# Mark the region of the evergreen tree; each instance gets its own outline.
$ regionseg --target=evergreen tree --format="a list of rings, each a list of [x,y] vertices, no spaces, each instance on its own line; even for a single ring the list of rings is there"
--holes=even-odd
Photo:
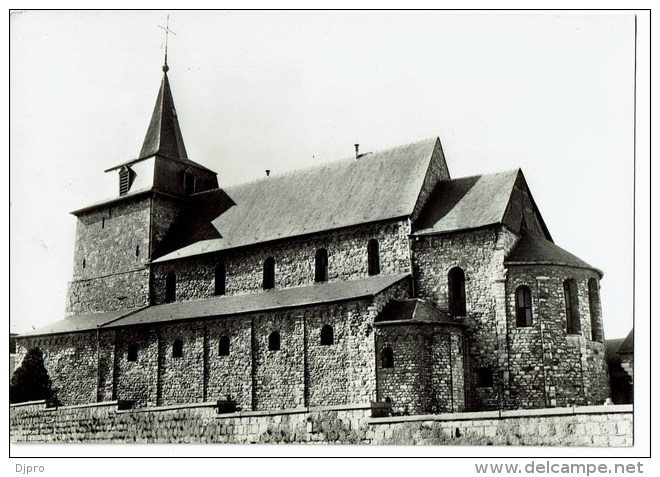
[[[38,400],[50,400],[55,399],[56,390],[52,389],[52,383],[44,364],[42,351],[38,348],[32,348],[26,354],[20,366],[15,371],[10,382],[10,403],[15,403]]]

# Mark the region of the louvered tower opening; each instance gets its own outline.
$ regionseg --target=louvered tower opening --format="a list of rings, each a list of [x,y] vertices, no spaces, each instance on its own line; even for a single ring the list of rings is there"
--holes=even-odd
[[[128,193],[130,186],[131,172],[129,168],[125,167],[120,170],[119,175],[119,194],[124,195]]]

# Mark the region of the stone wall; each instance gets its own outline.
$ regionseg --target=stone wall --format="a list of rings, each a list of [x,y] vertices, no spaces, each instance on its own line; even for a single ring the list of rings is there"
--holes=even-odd
[[[182,200],[159,195],[155,195],[152,202],[151,219],[151,232],[150,243],[151,241],[150,258],[161,244],[165,238],[167,233],[178,217],[182,210]]]
[[[205,322],[206,332],[206,383],[204,400],[225,399],[229,396],[243,409],[247,410],[252,408],[253,371],[252,358],[252,319],[249,315],[240,317],[230,317],[217,320],[210,320]],[[220,355],[220,338],[226,335],[229,339],[229,355]]]
[[[434,236],[418,237],[412,242],[412,258],[414,270],[415,296],[431,301],[440,309],[449,310],[448,287],[448,272],[455,267],[460,267],[465,272],[466,317],[455,317],[457,321],[467,326],[466,341],[465,385],[468,410],[496,409],[500,404],[500,389],[503,384],[505,366],[509,352],[506,347],[505,270],[503,265],[504,259],[515,245],[518,237],[503,226],[492,228]],[[480,386],[477,373],[483,369],[490,370],[494,376],[492,386]]]
[[[136,307],[148,305],[150,300],[150,275],[148,264],[154,251],[162,241],[181,209],[181,201],[159,195],[144,195],[140,197],[109,205],[78,215],[75,245],[73,278],[69,285],[66,310],[68,315]]]
[[[68,405],[115,399],[134,401],[136,407],[143,407],[226,399],[229,395],[244,410],[280,409],[313,405],[347,404],[352,402],[369,403],[376,398],[374,318],[390,299],[408,298],[410,283],[404,279],[374,298],[232,317],[136,326],[118,329],[101,329],[97,332],[18,339],[20,360],[25,353],[25,346],[38,346],[44,351],[47,369],[56,387],[61,388],[62,403]],[[333,327],[333,343],[321,344],[321,329],[325,326]],[[269,350],[269,334],[278,332],[281,340],[279,350]],[[229,355],[220,355],[220,338],[229,337]],[[175,356],[174,350],[176,341],[181,341],[181,356]]]
[[[403,415],[442,412],[462,411],[464,407],[463,369],[462,334],[460,330],[428,324],[424,325],[409,325],[381,323],[378,327],[377,338],[377,354],[376,364],[379,401],[390,401],[395,412]],[[387,347],[393,350],[393,367],[384,367],[380,353]]]
[[[231,414],[217,414],[211,404],[119,411],[115,403],[77,407],[45,409],[42,402],[10,406],[10,442],[127,443],[231,443],[235,444],[306,443],[418,445],[517,445],[552,446],[632,446],[633,418],[631,405],[555,409],[527,411],[501,411],[390,418],[371,418],[368,407],[356,405],[306,408],[277,412],[243,412]]]
[[[44,364],[50,376],[53,389],[57,390],[57,397],[61,403],[72,404],[84,404],[97,401],[97,348],[95,332],[27,338],[17,340],[17,350],[16,363],[20,366],[28,350],[34,348],[40,348],[43,354]]]
[[[149,271],[147,267],[97,278],[73,281],[69,283],[67,296],[66,315],[70,316],[80,314],[135,308],[149,305]]]
[[[588,283],[590,279],[598,280],[597,271],[557,265],[517,265],[509,267],[507,278],[507,300],[509,339],[507,344],[511,352],[508,364],[510,376],[511,399],[521,407],[534,407],[601,404],[610,396],[604,342],[592,340],[592,324]],[[576,281],[580,329],[578,334],[567,334],[566,311],[563,282],[570,277]],[[515,291],[521,285],[528,286],[532,295],[533,322],[531,327],[517,327],[515,317]],[[597,327],[602,327],[599,306],[594,316]]]
[[[597,271],[558,265],[504,265],[505,258],[516,243],[517,236],[505,228],[493,229],[421,238],[413,243],[413,259],[415,268],[417,296],[432,300],[441,308],[448,309],[448,271],[455,266],[463,268],[465,275],[467,317],[456,317],[467,326],[468,358],[465,375],[469,409],[476,410],[503,408],[509,409],[602,404],[609,396],[609,387],[601,333],[602,323],[599,304],[593,308],[597,341],[592,340],[592,324],[588,283],[590,279],[598,280]],[[568,277],[577,281],[580,334],[567,335],[563,283]],[[516,291],[521,284],[529,287],[532,295],[533,326],[518,327],[516,321]],[[479,380],[479,372],[492,373],[492,382]]]
[[[77,215],[76,239],[74,249],[74,260],[73,281],[82,280],[114,274],[144,267],[149,257],[149,232],[151,204],[151,196],[144,195],[134,200],[128,200]],[[137,246],[141,249],[136,253]]]
[[[324,248],[328,251],[328,277],[331,282],[368,277],[367,244],[372,237],[379,241],[381,275],[410,273],[409,246],[409,224],[407,220],[383,223],[360,226],[349,229],[317,234],[313,237],[288,240],[283,243],[264,244],[259,246],[152,265],[153,275],[153,299],[155,304],[165,303],[166,276],[171,272],[176,272],[177,302],[212,297],[215,291],[215,268],[220,263],[224,263],[226,274],[226,295],[263,291],[263,265],[266,258],[271,257],[275,258],[275,288],[286,288],[313,284],[315,279],[315,257],[317,249]]]
[[[277,409],[304,406],[305,396],[305,362],[304,323],[303,314],[292,312],[262,314],[256,317],[253,323],[254,334],[253,339],[254,373],[253,377],[255,389],[254,396],[254,409]],[[278,332],[280,336],[280,350],[269,350],[269,336],[274,332]]]
[[[66,311],[68,315],[129,308],[147,305],[149,301],[149,274],[147,263],[150,257],[150,231],[151,197],[145,195],[132,200],[128,200],[83,213],[78,215],[74,253],[73,277],[68,289]]]
[[[140,328],[133,328],[129,329],[121,329],[114,332],[117,340],[114,344],[115,352],[114,374],[106,379],[114,382],[113,399],[119,399],[135,401],[137,407],[156,404],[158,397],[159,359],[159,340],[155,330]],[[137,361],[128,361],[128,350],[130,346],[137,346]],[[187,387],[190,383],[184,382],[179,385]]]

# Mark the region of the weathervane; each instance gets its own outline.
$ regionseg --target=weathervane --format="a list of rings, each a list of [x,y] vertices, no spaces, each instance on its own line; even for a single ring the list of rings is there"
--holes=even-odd
[[[168,37],[169,33],[171,33],[175,36],[177,34],[170,29],[169,28],[169,15],[168,13],[166,22],[166,26],[164,28],[161,24],[157,26],[164,30],[166,34],[165,51],[165,59],[163,68],[163,72],[167,73],[169,69],[167,62]]]

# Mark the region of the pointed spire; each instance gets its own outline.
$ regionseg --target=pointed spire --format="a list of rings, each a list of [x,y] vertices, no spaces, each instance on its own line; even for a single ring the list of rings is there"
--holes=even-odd
[[[176,34],[169,27],[169,15],[168,13],[165,27],[158,25],[165,33],[165,45],[164,64],[162,68],[164,74],[154,110],[140,154],[139,159],[157,154],[168,157],[178,159],[187,157],[182,135],[178,122],[167,74],[169,67],[167,63],[168,45],[168,39],[169,33]]]
[[[163,67],[164,74],[161,85],[148,129],[140,152],[139,159],[158,154],[164,156],[177,159],[183,158],[187,158],[187,155],[175,108],[167,74],[167,62]]]

